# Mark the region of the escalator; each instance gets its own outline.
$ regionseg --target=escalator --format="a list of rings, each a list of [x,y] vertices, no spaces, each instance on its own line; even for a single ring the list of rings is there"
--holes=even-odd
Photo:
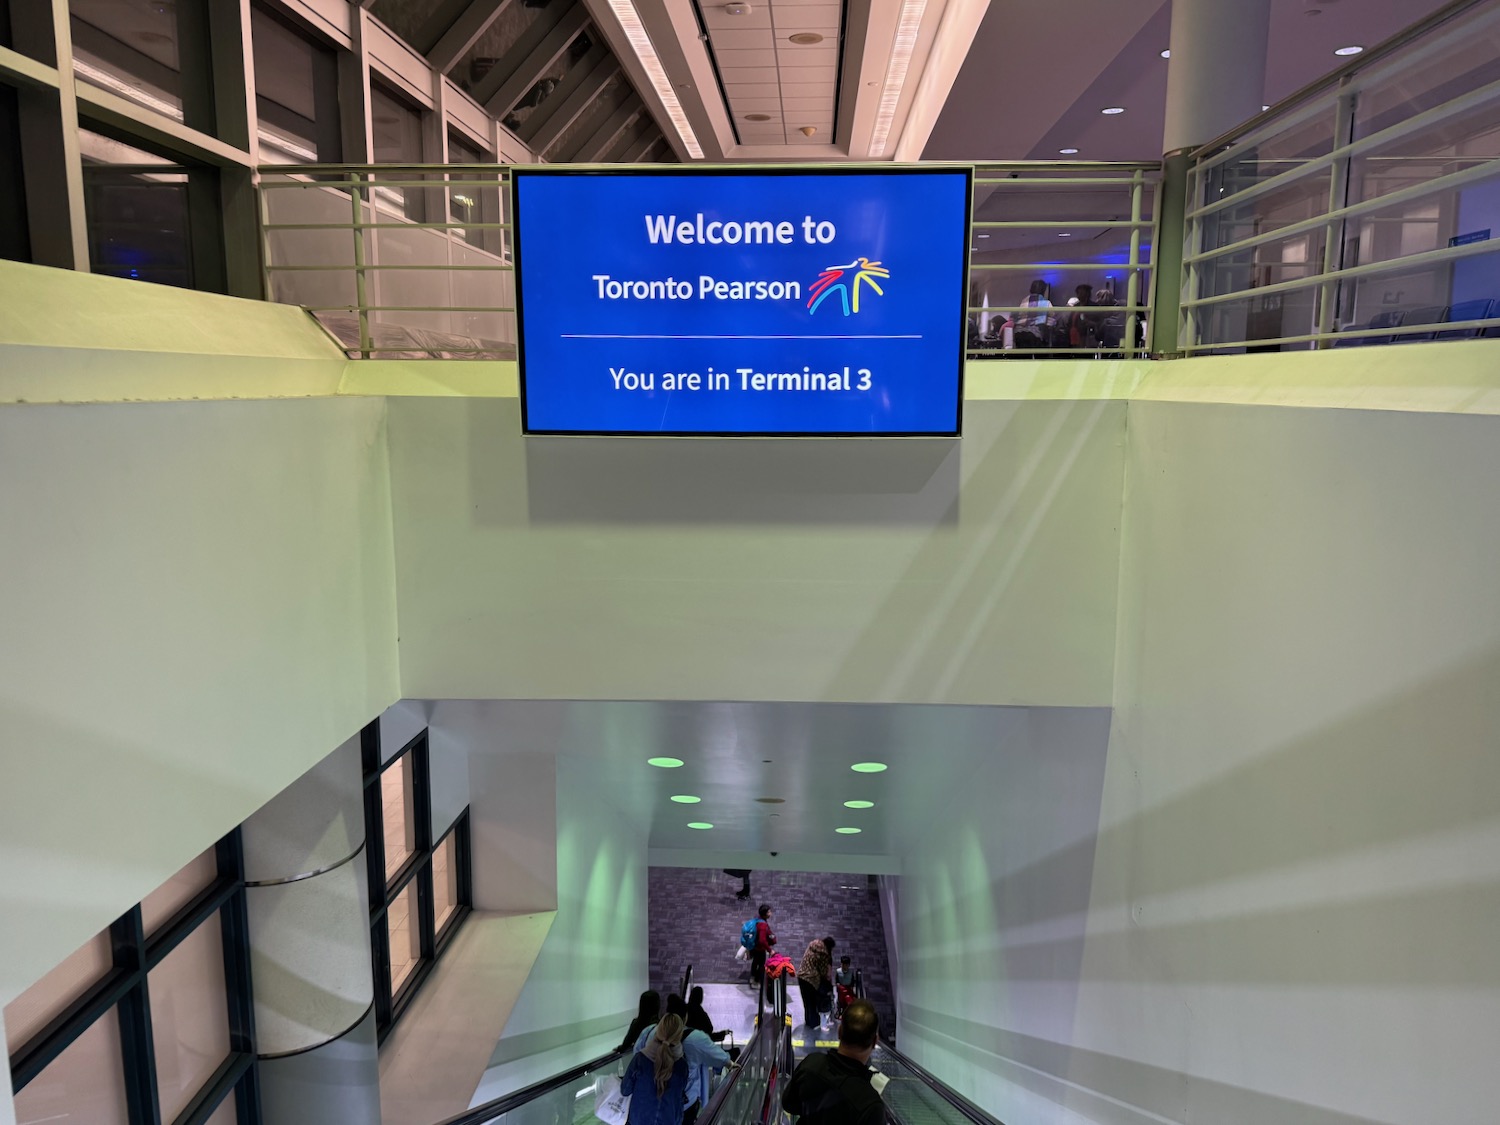
[[[799,1058],[808,1052],[794,1049],[786,978],[774,980],[762,995],[754,1033],[743,1046],[738,1067],[721,1073],[695,1125],[791,1125],[793,1119],[781,1108],[781,1095]],[[622,1073],[630,1057],[627,1051],[613,1051],[548,1079],[445,1120],[438,1125],[599,1125],[594,1106],[604,1083]],[[882,1094],[889,1125],[1003,1125],[882,1040],[871,1059],[871,1065],[887,1079]],[[683,979],[684,990],[691,985],[691,967]],[[856,994],[863,995],[862,979],[857,981]]]
[[[617,1050],[439,1123],[443,1125],[600,1125],[595,1116],[595,1104],[604,1084],[623,1073],[631,1053]],[[781,991],[779,1013],[775,1002],[762,1006],[753,1035],[742,1047],[738,1066],[718,1074],[708,1103],[697,1117],[697,1125],[764,1125],[777,1100],[772,1095],[775,1084],[786,1071],[789,1040],[785,1018],[785,990]],[[685,995],[691,984],[691,965],[681,982]]]

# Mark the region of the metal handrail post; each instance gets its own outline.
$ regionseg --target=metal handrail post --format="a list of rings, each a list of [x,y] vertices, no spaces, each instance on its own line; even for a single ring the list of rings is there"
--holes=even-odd
[[[1337,150],[1352,144],[1354,115],[1357,94],[1351,85],[1351,79],[1347,76],[1343,79],[1335,107],[1334,144]],[[1328,222],[1325,228],[1325,242],[1322,272],[1325,276],[1334,273],[1341,267],[1347,230],[1347,218],[1341,215]],[[1346,152],[1333,163],[1330,170],[1329,211],[1334,213],[1348,204],[1353,156]],[[1320,287],[1316,330],[1321,336],[1333,332],[1342,281],[1334,279]],[[1324,338],[1316,341],[1315,348],[1321,350],[1332,346],[1333,340]]]
[[[1159,330],[1153,334],[1153,348],[1157,354],[1170,357],[1180,352],[1179,333],[1185,328],[1183,298],[1183,262],[1189,230],[1186,224],[1188,176],[1191,156],[1184,150],[1164,156],[1162,178],[1156,205],[1158,230],[1167,236],[1159,239],[1154,254],[1155,296],[1151,321]]]
[[[1137,336],[1138,315],[1134,310],[1138,300],[1140,285],[1140,226],[1145,178],[1139,169],[1134,175],[1131,187],[1131,223],[1129,249],[1129,273],[1127,283],[1127,307],[1132,308],[1126,319],[1127,354],[1134,356],[1140,354],[1136,344]]]
[[[370,331],[367,291],[367,281],[364,243],[362,189],[359,180],[361,173],[350,172],[351,197],[353,214],[354,262],[357,313],[359,329],[359,346],[360,358],[368,359],[372,350],[372,339]]]

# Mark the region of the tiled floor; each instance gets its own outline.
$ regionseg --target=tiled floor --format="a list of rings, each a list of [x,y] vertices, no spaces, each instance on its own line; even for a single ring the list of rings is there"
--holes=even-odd
[[[733,957],[742,922],[753,916],[760,902],[772,904],[777,949],[799,963],[809,941],[827,934],[836,938],[835,959],[847,953],[864,973],[867,993],[879,1012],[883,1029],[893,1029],[894,1005],[877,892],[870,876],[788,872],[753,872],[751,900],[736,899],[741,882],[717,870],[652,867],[649,874],[649,955],[652,985],[665,993],[679,989],[685,965],[692,963],[696,984],[743,984],[748,981],[748,964]],[[802,1001],[793,993],[792,1014],[800,1023]],[[748,1005],[753,1005],[753,992],[747,987],[741,989]],[[733,1008],[732,994],[725,993],[722,1002]]]

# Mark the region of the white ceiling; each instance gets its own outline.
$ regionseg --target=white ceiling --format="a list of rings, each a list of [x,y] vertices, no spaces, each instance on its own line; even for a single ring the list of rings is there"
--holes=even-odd
[[[1170,42],[1171,0],[1069,0],[1066,14],[1037,20],[1035,0],[992,0],[922,155],[925,159],[979,161],[1058,159],[1061,147],[1077,147],[1079,160],[1153,160],[1161,155],[1168,62],[1159,56]],[[1373,46],[1447,4],[1448,0],[1272,0],[1272,20],[1264,102],[1271,105],[1347,61],[1332,54],[1335,48],[1350,45]],[[1107,117],[1099,112],[1105,106],[1125,106],[1125,114]]]
[[[794,867],[809,857],[874,857],[898,855],[956,789],[969,785],[1007,755],[1032,753],[1037,722],[1096,714],[1105,718],[1089,728],[1107,733],[1107,712],[1078,709],[916,705],[660,702],[446,701],[438,704],[432,722],[491,732],[495,745],[519,745],[582,760],[624,807],[651,809],[650,848],[700,853],[760,853],[762,866]],[[849,766],[862,761],[883,761],[890,768],[879,774],[855,773]],[[663,769],[647,764],[655,755],[682,759],[681,768]],[[851,811],[842,802],[853,799],[872,800],[874,808]],[[669,800],[673,794],[699,796],[702,802],[687,806]],[[692,821],[713,823],[712,830],[689,829]],[[838,834],[838,827],[860,827],[859,835]],[[782,853],[773,864],[768,852]]]
[[[821,0],[747,0],[748,13],[731,16],[722,2],[707,3],[700,8],[730,114],[741,143],[800,145],[829,142],[833,137],[840,57],[842,5]],[[818,44],[798,44],[790,38],[821,35]],[[815,130],[811,136],[801,132],[805,127]]]
[[[1160,57],[1170,40],[1171,0],[1073,0],[1042,10],[1034,0],[916,0],[921,26],[886,147],[871,143],[904,0],[867,0],[845,7],[822,0],[750,0],[751,13],[733,17],[723,10],[726,0],[634,0],[708,160],[917,158],[982,162],[1057,158],[1062,147],[1078,148],[1082,160],[1142,160],[1161,156],[1168,62]],[[1264,104],[1272,104],[1337,67],[1336,46],[1377,44],[1446,4],[1447,0],[1273,0]],[[789,33],[806,28],[825,35],[824,43],[799,49],[788,42]],[[586,0],[607,34],[613,34],[604,0]],[[1106,118],[1099,111],[1107,105],[1125,106],[1126,113]],[[628,70],[634,65],[629,52],[617,51]],[[765,113],[768,121],[749,122],[746,115]],[[817,130],[811,138],[799,132],[803,125]]]

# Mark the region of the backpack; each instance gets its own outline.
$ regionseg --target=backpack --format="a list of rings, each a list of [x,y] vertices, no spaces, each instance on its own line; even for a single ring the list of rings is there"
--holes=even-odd
[[[757,938],[758,918],[753,918],[743,923],[740,935],[740,945],[748,951],[753,952],[757,945]]]

